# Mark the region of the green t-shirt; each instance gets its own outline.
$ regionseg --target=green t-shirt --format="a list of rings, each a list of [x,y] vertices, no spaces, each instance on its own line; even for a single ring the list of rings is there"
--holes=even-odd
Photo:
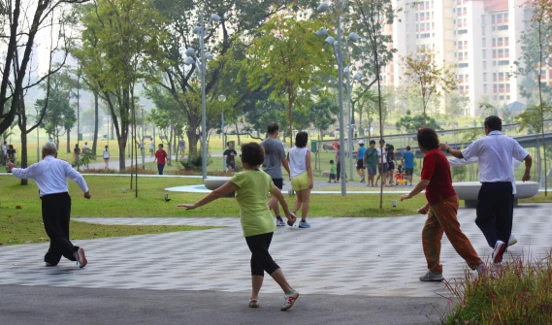
[[[367,148],[365,152],[366,162],[367,165],[377,165],[378,161],[378,156],[377,149]]]
[[[242,225],[244,237],[247,237],[274,232],[276,229],[274,219],[267,204],[268,192],[273,188],[273,182],[271,177],[263,171],[257,170],[246,170],[235,174],[230,180],[239,188],[236,192],[236,198],[240,207],[240,220]]]
[[[330,168],[330,173],[332,174],[336,174],[337,172],[337,170],[336,165],[331,165]]]

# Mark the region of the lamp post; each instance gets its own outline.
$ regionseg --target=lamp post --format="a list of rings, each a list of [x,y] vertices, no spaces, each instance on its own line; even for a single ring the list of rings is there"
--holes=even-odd
[[[324,28],[319,29],[315,34],[319,37],[326,36],[325,43],[333,47],[338,67],[338,79],[339,101],[339,114],[340,136],[340,154],[339,159],[341,167],[341,193],[344,197],[346,194],[346,171],[345,162],[344,119],[343,96],[343,67],[345,60],[342,50],[341,14],[346,8],[348,0],[336,0],[335,3],[337,15],[337,19],[333,22],[337,22],[337,40],[333,37],[329,35],[328,30]],[[329,4],[324,2],[318,6],[317,11],[320,12],[328,11],[333,12]],[[351,178],[352,176],[352,165],[351,168]]]
[[[193,31],[197,34],[199,39],[200,55],[198,58],[194,49],[189,47],[185,52],[187,56],[184,62],[187,66],[195,63],[199,71],[201,80],[201,90],[202,112],[202,169],[203,179],[207,179],[207,158],[206,135],[206,105],[205,80],[206,60],[212,58],[212,53],[205,51],[204,40],[206,31],[203,7],[200,12],[200,24],[194,27]],[[221,17],[213,13],[209,20],[208,25],[214,22],[220,21]]]
[[[222,169],[225,174],[226,171],[226,162],[224,158],[224,150],[225,142],[224,123],[224,109],[222,109],[221,114],[221,130],[222,138],[223,154],[222,159],[223,169]],[[218,96],[218,100],[222,102],[226,100],[226,96],[221,94],[221,95]]]
[[[355,43],[360,40],[360,36],[355,32],[351,32],[347,38],[345,48],[346,48],[347,60],[349,64],[344,71],[347,75],[347,82],[348,102],[347,106],[348,112],[348,120],[347,124],[348,134],[348,139],[349,161],[349,167],[350,173],[349,180],[353,181],[353,165],[354,161],[353,156],[353,125],[351,124],[352,118],[351,103],[351,99],[352,87],[350,77],[351,71],[350,66],[350,59],[349,42],[353,42]],[[361,157],[357,157],[358,160]]]

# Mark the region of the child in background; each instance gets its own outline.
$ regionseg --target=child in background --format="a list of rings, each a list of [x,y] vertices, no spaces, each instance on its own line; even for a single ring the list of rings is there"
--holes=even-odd
[[[403,168],[401,164],[399,164],[395,173],[396,185],[404,185]]]
[[[336,177],[337,171],[337,167],[334,163],[334,160],[330,160],[330,172],[329,179],[328,183],[331,183],[333,179],[336,184],[337,182]]]
[[[224,197],[231,193],[236,192],[236,198],[240,207],[240,218],[246,242],[251,252],[252,292],[248,307],[259,308],[258,296],[263,282],[265,271],[279,284],[285,294],[285,302],[281,309],[283,311],[287,310],[293,306],[299,295],[288,283],[281,269],[273,260],[269,252],[269,248],[276,226],[267,204],[267,193],[270,192],[280,203],[288,220],[295,223],[296,217],[290,210],[280,190],[274,185],[271,176],[259,169],[264,160],[264,149],[258,144],[254,142],[242,145],[242,162],[244,171],[235,174],[229,181],[194,204],[179,204],[178,207],[184,207],[188,210],[197,208],[207,204],[219,198]]]

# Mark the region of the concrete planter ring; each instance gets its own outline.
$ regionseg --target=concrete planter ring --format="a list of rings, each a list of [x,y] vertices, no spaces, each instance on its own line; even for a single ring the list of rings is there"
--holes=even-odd
[[[204,184],[206,188],[210,190],[214,190],[220,187],[225,184],[225,183],[231,179],[231,177],[206,177],[208,178],[204,179]],[[231,193],[225,197],[235,197],[235,193]]]
[[[465,200],[465,208],[476,208],[478,200],[478,194],[481,187],[481,183],[477,182],[460,182],[452,184],[460,200]],[[514,206],[518,206],[518,199],[529,198],[535,196],[538,192],[539,188],[539,184],[536,182],[516,182],[516,190],[517,192],[514,196]]]

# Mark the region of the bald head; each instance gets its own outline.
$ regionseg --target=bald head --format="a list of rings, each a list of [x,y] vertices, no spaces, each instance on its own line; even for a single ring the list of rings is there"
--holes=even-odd
[[[45,143],[42,149],[42,152],[44,157],[49,155],[54,156],[58,155],[57,154],[57,148],[55,144],[50,142],[46,142],[48,143]]]

